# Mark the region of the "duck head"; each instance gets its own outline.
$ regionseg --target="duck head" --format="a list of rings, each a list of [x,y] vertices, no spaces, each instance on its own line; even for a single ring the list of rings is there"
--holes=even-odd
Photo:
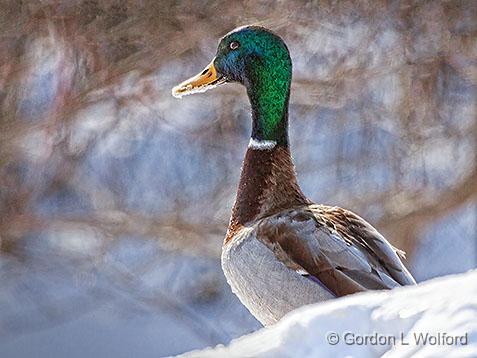
[[[289,52],[287,46],[281,38],[269,30],[258,26],[244,26],[231,31],[220,40],[215,57],[203,71],[173,88],[172,92],[173,96],[178,97],[199,92],[204,92],[219,85],[230,82],[238,82],[245,86],[252,106],[253,127],[252,136],[255,141],[269,141],[287,145],[287,129],[288,103],[292,71],[292,66]]]

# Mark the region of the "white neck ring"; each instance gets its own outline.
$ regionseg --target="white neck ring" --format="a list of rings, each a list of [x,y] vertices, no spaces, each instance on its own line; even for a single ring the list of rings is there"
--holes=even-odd
[[[274,148],[277,144],[277,142],[272,140],[257,140],[253,138],[251,138],[249,143],[248,148],[256,150],[270,150]]]

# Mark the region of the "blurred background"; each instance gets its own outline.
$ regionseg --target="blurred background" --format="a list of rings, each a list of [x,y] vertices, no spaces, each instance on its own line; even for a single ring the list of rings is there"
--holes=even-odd
[[[238,25],[258,24],[271,28],[285,39],[293,56],[294,72],[290,109],[290,138],[300,183],[305,193],[316,202],[337,205],[353,210],[375,225],[392,243],[408,252],[407,264],[418,281],[477,267],[477,1],[186,1],[128,0],[0,1],[0,357],[159,357],[225,342],[261,327],[228,288],[220,267],[220,251],[236,189],[241,163],[250,136],[250,110],[244,88],[232,84],[180,100],[171,97],[171,87],[203,69],[214,56],[218,39]]]

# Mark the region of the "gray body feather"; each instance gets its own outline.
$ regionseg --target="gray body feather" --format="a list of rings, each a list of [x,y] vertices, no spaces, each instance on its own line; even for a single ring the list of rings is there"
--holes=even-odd
[[[284,211],[274,215],[260,219],[240,229],[224,247],[222,253],[222,266],[227,280],[233,291],[256,318],[265,325],[273,324],[284,315],[297,307],[341,296],[371,289],[388,289],[399,286],[416,283],[413,278],[404,266],[399,257],[402,253],[389,244],[372,226],[355,214],[340,208],[317,205],[309,205],[304,207]],[[311,275],[313,280],[304,276]]]
[[[327,289],[323,287],[284,265],[269,248],[255,238],[256,230],[242,230],[241,234],[235,238],[235,240],[225,247],[222,253],[222,267],[228,282],[234,293],[249,310],[262,324],[267,325],[275,323],[285,314],[299,307],[334,297]]]

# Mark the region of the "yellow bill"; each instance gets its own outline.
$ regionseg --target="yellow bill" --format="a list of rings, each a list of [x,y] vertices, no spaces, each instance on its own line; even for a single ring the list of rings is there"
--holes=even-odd
[[[172,95],[177,98],[181,98],[182,96],[191,94],[196,93],[204,92],[221,84],[226,81],[225,77],[218,76],[217,72],[214,66],[214,59],[200,74],[199,74],[183,82],[176,86],[172,90]]]

